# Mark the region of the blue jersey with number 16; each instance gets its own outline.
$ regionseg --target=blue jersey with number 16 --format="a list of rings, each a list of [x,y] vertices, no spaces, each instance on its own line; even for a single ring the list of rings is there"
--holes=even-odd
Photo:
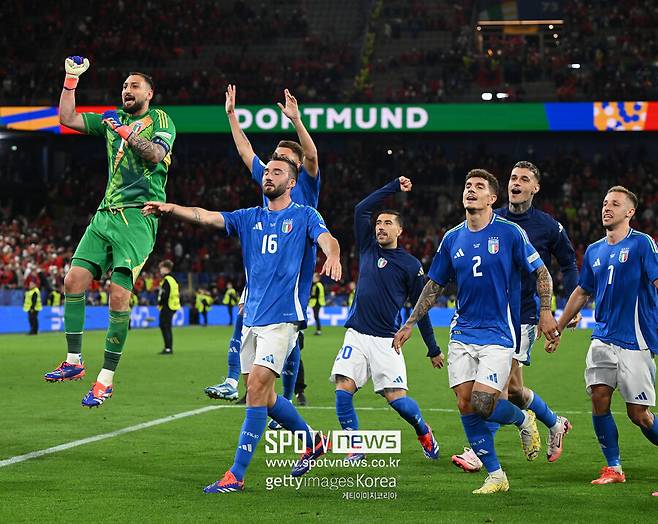
[[[520,226],[494,214],[489,224],[478,232],[470,231],[464,222],[446,233],[438,249],[429,272],[429,277],[444,288],[451,279],[457,284],[457,308],[451,324],[451,339],[465,344],[492,345],[515,349],[520,328],[521,271],[533,272],[544,265],[539,255],[530,243],[526,234]]]
[[[305,306],[308,300],[300,286],[300,274],[305,251],[311,249],[312,245],[322,233],[328,232],[323,219],[316,209],[291,202],[287,208],[279,211],[272,211],[266,207],[242,209],[231,212],[222,212],[225,222],[227,236],[236,235],[240,238],[247,283],[247,288],[244,310],[244,326],[261,326],[285,322],[306,322]]]

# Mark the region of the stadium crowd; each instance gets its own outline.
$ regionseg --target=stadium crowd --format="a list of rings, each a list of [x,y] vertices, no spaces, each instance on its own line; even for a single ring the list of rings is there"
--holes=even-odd
[[[474,166],[486,167],[500,179],[502,189],[499,202],[504,202],[509,171],[517,159],[510,154],[494,151],[496,146],[448,147],[437,141],[410,141],[402,136],[389,151],[365,141],[351,141],[347,147],[318,138],[322,179],[322,191],[319,208],[343,246],[344,280],[328,289],[328,297],[345,294],[347,285],[357,277],[358,261],[353,239],[352,225],[354,206],[370,190],[381,186],[395,176],[403,173],[414,181],[414,191],[389,205],[402,210],[406,222],[402,244],[428,267],[443,233],[464,219],[461,198],[463,175]],[[0,253],[2,264],[0,288],[23,288],[34,277],[47,288],[60,287],[77,239],[81,237],[88,219],[96,208],[105,183],[104,177],[88,175],[104,172],[104,157],[97,155],[75,155],[65,171],[48,184],[49,201],[57,203],[32,212],[30,216],[17,216],[9,194],[0,200]],[[658,238],[658,184],[653,175],[658,167],[654,158],[642,147],[612,148],[600,153],[587,154],[583,151],[565,149],[559,153],[527,158],[536,162],[542,172],[542,189],[535,201],[536,206],[556,216],[567,229],[576,250],[579,266],[587,245],[603,235],[600,222],[601,198],[607,188],[621,180],[640,195],[641,201],[633,226]],[[175,220],[162,220],[154,253],[135,289],[142,301],[153,302],[158,281],[157,263],[164,258],[174,260],[176,273],[197,275],[191,284],[216,288],[215,299],[221,296],[228,280],[241,287],[244,281],[240,243],[218,231],[204,230]],[[168,186],[168,200],[213,209],[233,209],[261,204],[260,193],[232,149],[229,137],[220,148],[205,147],[199,142],[196,149],[185,146],[183,138],[171,169]],[[71,213],[72,209],[84,210],[89,214]]]
[[[115,104],[119,93],[105,88],[119,84],[130,68],[149,71],[158,87],[155,102],[170,104],[222,104],[225,86],[230,82],[242,86],[240,103],[272,103],[286,86],[307,102],[425,102],[480,101],[481,90],[507,91],[508,101],[541,100],[649,100],[658,94],[657,38],[658,8],[651,0],[629,0],[622,4],[564,0],[563,24],[541,44],[537,34],[522,35],[483,31],[480,45],[472,22],[477,19],[477,2],[463,1],[456,10],[453,2],[405,2],[384,6],[378,14],[367,70],[388,80],[385,89],[374,89],[371,81],[352,89],[362,67],[360,50],[364,35],[357,39],[309,21],[307,2],[292,0],[277,3],[277,8],[235,0],[219,2],[203,1],[167,2],[166,10],[157,2],[147,2],[137,11],[123,1],[111,6],[97,2],[77,3],[61,0],[39,10],[17,1],[0,13],[4,29],[0,42],[6,51],[0,70],[0,104],[55,104],[59,97],[61,57],[73,49],[83,49],[94,65],[86,76],[86,89],[79,92],[79,104]],[[351,17],[378,3],[362,0],[354,5],[332,7]],[[110,25],[97,22],[119,16],[131,37],[128,54],[125,37]],[[529,82],[548,82],[549,90],[540,94],[526,90]],[[440,32],[448,38],[429,42],[422,37]],[[18,17],[30,21],[26,26],[11,23]],[[62,49],[61,33],[67,33],[67,50]],[[45,50],[35,61],[34,47]],[[262,53],[265,37],[269,58]],[[364,16],[362,33],[366,32],[367,20]],[[258,82],[253,82],[254,71],[258,71]],[[63,16],[73,9],[75,17]]]

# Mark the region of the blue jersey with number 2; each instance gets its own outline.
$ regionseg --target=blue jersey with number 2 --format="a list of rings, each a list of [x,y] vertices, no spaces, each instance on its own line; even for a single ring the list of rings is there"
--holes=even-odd
[[[521,271],[533,272],[544,265],[539,255],[530,243],[526,234],[520,226],[494,214],[489,224],[482,230],[475,232],[470,231],[464,222],[446,233],[435,256],[428,276],[444,288],[451,279],[457,284],[457,307],[451,326],[451,339],[467,344],[492,345],[515,348],[520,327]]]

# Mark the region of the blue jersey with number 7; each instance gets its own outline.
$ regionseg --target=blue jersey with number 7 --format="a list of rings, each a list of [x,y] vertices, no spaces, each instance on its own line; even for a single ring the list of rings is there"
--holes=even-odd
[[[611,245],[604,238],[588,246],[584,257],[579,284],[586,292],[595,296],[595,318],[596,322],[591,338],[617,345],[629,350],[650,349],[653,353],[658,354],[658,292],[654,284],[658,277],[658,249],[655,242],[649,235],[630,229],[628,235],[617,244]]]
[[[236,235],[240,238],[247,282],[244,312],[244,326],[261,326],[285,322],[305,322],[308,297],[304,297],[304,292],[300,287],[300,273],[305,252],[317,239],[323,233],[329,232],[322,217],[314,208],[292,202],[287,208],[275,212],[265,207],[257,207],[222,213],[225,221],[227,236]]]
[[[444,287],[453,279],[457,284],[457,308],[451,324],[451,339],[465,344],[488,345],[497,345],[509,348],[516,348],[520,326],[521,271],[533,272],[544,265],[539,255],[529,241],[526,234],[520,226],[494,214],[488,225],[480,231],[474,232],[469,230],[466,221],[446,233],[437,251],[429,272],[429,278]]]

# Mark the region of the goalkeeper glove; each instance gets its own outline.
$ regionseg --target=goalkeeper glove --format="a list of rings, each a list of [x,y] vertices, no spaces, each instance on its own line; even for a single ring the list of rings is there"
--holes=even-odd
[[[89,59],[77,56],[66,57],[65,64],[65,68],[66,74],[64,84],[64,89],[70,90],[74,90],[78,84],[79,78],[89,67],[90,64]]]
[[[119,116],[116,110],[105,111],[102,115],[102,122],[115,132],[122,138],[127,141],[133,131],[130,127],[121,123]]]

